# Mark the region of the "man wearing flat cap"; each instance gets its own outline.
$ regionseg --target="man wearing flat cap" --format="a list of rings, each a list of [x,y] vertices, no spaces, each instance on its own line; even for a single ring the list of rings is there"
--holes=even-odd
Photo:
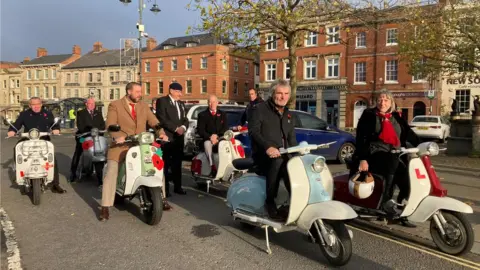
[[[182,95],[182,87],[179,83],[174,82],[169,85],[169,95],[157,99],[156,106],[156,115],[169,139],[169,143],[165,144],[164,149],[165,166],[164,170],[166,173],[166,193],[168,198],[170,195],[169,183],[171,180],[174,184],[174,193],[185,195],[186,193],[182,188],[182,164],[184,145],[184,134],[188,127],[189,122],[187,117],[184,103],[180,99]],[[171,173],[168,172],[170,168]]]

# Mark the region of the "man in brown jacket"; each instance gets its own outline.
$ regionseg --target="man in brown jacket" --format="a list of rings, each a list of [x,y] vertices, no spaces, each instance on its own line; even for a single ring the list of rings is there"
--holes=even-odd
[[[127,83],[126,90],[126,96],[109,104],[107,116],[106,126],[114,125],[118,124],[124,132],[111,132],[110,134],[114,142],[110,146],[108,151],[106,175],[103,181],[102,200],[102,208],[100,218],[101,222],[109,219],[109,207],[113,206],[115,197],[118,172],[118,164],[123,161],[129,148],[129,144],[124,144],[126,136],[125,133],[132,136],[146,131],[147,122],[150,127],[156,126],[159,122],[148,106],[148,105],[140,101],[142,94],[142,90],[141,85],[135,82]],[[162,128],[159,132],[159,137],[163,140],[169,140]],[[164,198],[164,210],[170,209],[165,197]]]

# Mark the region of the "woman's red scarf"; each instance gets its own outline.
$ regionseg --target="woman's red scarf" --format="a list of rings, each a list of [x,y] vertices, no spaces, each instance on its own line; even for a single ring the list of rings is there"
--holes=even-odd
[[[377,116],[381,117],[382,123],[382,130],[379,136],[379,137],[384,143],[389,144],[395,147],[401,146],[400,145],[400,141],[396,133],[392,123],[390,120],[393,114],[389,113],[381,114],[380,112],[376,112]]]

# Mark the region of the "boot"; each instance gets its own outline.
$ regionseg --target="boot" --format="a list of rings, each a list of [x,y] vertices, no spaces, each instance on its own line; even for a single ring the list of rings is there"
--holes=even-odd
[[[394,175],[388,175],[385,180],[384,185],[385,183],[384,195],[383,193],[382,204],[382,210],[389,214],[396,214],[396,212],[394,208],[395,202],[389,202],[392,200],[393,194],[394,182],[393,184],[394,179]]]
[[[276,206],[275,203],[266,203],[265,206],[268,213],[269,218],[272,220],[277,221],[281,221],[282,219],[283,218],[278,215],[278,211]]]
[[[210,177],[215,178],[217,173],[217,170],[215,165],[211,165],[211,170]]]
[[[400,219],[400,223],[405,227],[411,228],[415,228],[418,227],[414,224],[410,222],[409,221],[406,217],[404,217]]]
[[[166,199],[163,199],[163,209],[164,211],[168,211],[172,209],[172,207],[171,207]]]
[[[101,210],[100,218],[98,219],[103,222],[108,220],[109,218],[109,208],[107,207],[102,207]]]
[[[62,194],[67,192],[66,190],[62,188],[59,184],[54,184],[52,187],[52,192]]]

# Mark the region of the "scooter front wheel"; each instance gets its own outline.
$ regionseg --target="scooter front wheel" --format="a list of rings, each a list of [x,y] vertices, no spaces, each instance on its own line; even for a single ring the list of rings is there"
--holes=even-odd
[[[464,214],[458,212],[440,211],[446,222],[443,228],[445,235],[440,232],[434,219],[432,218],[430,222],[430,233],[434,242],[441,251],[451,255],[461,255],[470,251],[473,245],[475,236],[472,226]]]
[[[143,189],[145,208],[143,211],[146,223],[153,226],[159,223],[162,217],[163,213],[163,204],[162,191],[160,187],[143,187]]]
[[[41,187],[42,179],[33,179],[35,180],[31,180],[32,188],[32,201],[34,205],[39,205],[41,201],[41,194],[42,192]]]
[[[331,220],[322,220],[326,230],[331,237],[326,241],[320,232],[320,226],[316,220],[309,231],[314,237],[316,241],[319,245],[322,253],[332,265],[337,266],[342,266],[348,263],[352,255],[352,244],[350,236],[348,231],[343,221]],[[331,245],[326,244],[331,241]]]

